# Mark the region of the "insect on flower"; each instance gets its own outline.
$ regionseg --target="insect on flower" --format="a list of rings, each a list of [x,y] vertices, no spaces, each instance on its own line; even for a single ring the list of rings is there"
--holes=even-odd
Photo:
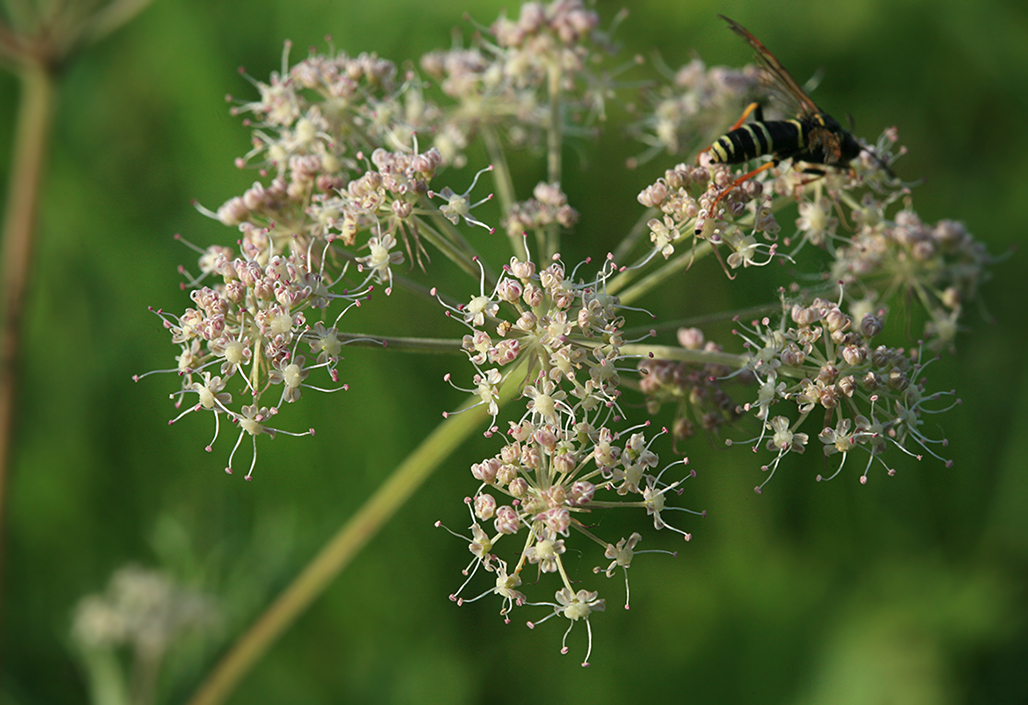
[[[840,125],[838,121],[820,109],[800,87],[770,51],[740,24],[720,14],[733,31],[741,36],[753,47],[765,81],[771,91],[796,117],[783,120],[764,120],[761,105],[756,102],[751,103],[728,133],[718,139],[708,150],[712,163],[739,164],[770,154],[770,161],[736,179],[718,195],[711,207],[711,212],[731,190],[760,173],[788,159],[828,167],[847,169],[851,161],[867,150],[888,173],[888,166]],[[824,169],[814,167],[805,172],[825,174]],[[755,121],[743,124],[752,113]]]

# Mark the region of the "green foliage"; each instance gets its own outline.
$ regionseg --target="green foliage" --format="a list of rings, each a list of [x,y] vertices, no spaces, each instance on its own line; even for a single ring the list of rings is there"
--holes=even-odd
[[[255,483],[221,473],[223,457],[202,452],[211,428],[192,418],[169,430],[171,377],[132,383],[131,374],[170,365],[172,348],[149,306],[180,309],[174,265],[194,257],[170,237],[179,231],[200,244],[225,238],[225,228],[195,213],[190,198],[215,207],[254,180],[231,165],[247,148],[247,132],[228,113],[224,94],[250,99],[253,89],[234,71],[240,63],[258,78],[278,68],[281,40],[292,39],[298,56],[325,36],[352,54],[368,50],[399,62],[448,45],[463,12],[487,24],[506,2],[236,3],[160,0],[137,20],[75,62],[63,78],[29,308],[6,533],[0,703],[83,702],[88,688],[68,635],[79,598],[103,590],[112,571],[129,562],[164,569],[185,584],[212,593],[223,612],[223,641],[175,658],[160,688],[160,702],[183,702],[223,649],[459,398],[441,380],[453,361],[352,349],[346,353],[351,392],[311,400],[296,427],[318,426],[314,440],[282,437],[264,446]],[[955,387],[964,405],[943,419],[952,469],[930,460],[900,464],[897,476],[859,485],[850,478],[815,484],[822,462],[815,452],[778,475],[761,497],[751,491],[761,479],[749,458],[701,443],[690,449],[691,465],[705,470],[688,488],[688,506],[712,511],[677,558],[659,557],[634,569],[632,613],[612,608],[592,625],[598,641],[591,670],[556,652],[557,623],[543,639],[517,622],[505,626],[491,601],[457,607],[447,600],[468,557],[466,546],[431,528],[436,519],[460,526],[466,518],[453,487],[473,488],[467,467],[493,450],[476,440],[431,481],[253,671],[230,702],[385,703],[625,702],[644,692],[655,701],[758,703],[1014,702],[1028,699],[1022,668],[1028,654],[1024,586],[1028,577],[1028,501],[1023,462],[1028,415],[1022,396],[1023,257],[998,264],[972,331],[957,338],[960,364],[932,367],[934,388]],[[911,153],[896,166],[903,179],[927,178],[916,194],[925,221],[959,217],[997,253],[1021,240],[1016,213],[1028,185],[1024,95],[1028,49],[1015,32],[1025,13],[1018,3],[917,2],[832,4],[796,1],[755,10],[653,0],[637,4],[617,35],[627,49],[680,66],[695,48],[708,64],[742,65],[750,53],[714,16],[723,11],[757,32],[801,82],[823,66],[826,74],[814,100],[841,119],[849,111],[867,138],[894,124]],[[625,231],[638,215],[633,194],[670,164],[658,161],[626,175],[622,164],[637,147],[603,143],[580,173],[572,157],[566,191],[584,216],[577,232]],[[0,78],[0,128],[9,136],[18,87]],[[3,140],[0,159],[9,162],[10,140]],[[621,4],[602,2],[607,20]]]

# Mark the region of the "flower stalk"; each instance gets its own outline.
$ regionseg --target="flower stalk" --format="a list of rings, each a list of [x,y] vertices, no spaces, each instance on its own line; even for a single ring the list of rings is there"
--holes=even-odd
[[[472,406],[461,413],[451,414],[401,463],[354,515],[349,518],[289,585],[233,645],[190,699],[186,705],[217,705],[225,701],[237,685],[302,613],[316,600],[403,505],[447,459],[455,449],[479,429],[487,416],[482,408]],[[516,385],[510,384],[501,392],[500,403],[505,403],[513,398]]]
[[[37,230],[41,193],[50,142],[56,95],[55,74],[44,62],[27,60],[20,68],[22,95],[17,115],[14,139],[14,155],[8,187],[3,226],[3,280],[0,305],[2,324],[0,331],[0,527],[5,525],[4,512],[18,391],[22,322]],[[5,543],[0,535],[0,548]]]

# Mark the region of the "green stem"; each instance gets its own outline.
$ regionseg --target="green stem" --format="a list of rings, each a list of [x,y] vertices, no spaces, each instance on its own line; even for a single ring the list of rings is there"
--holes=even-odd
[[[550,184],[561,183],[562,171],[563,122],[562,118],[561,89],[562,73],[560,65],[555,62],[550,64],[548,75],[549,121],[547,136],[547,177]],[[560,245],[559,237],[560,227],[556,222],[546,226],[546,244],[541,261],[549,261],[551,257],[559,251]]]
[[[398,466],[392,474],[351,518],[339,530],[304,569],[234,645],[189,701],[187,705],[216,705],[225,701],[240,681],[257,663],[277,640],[349,564],[386,523],[458,446],[476,430],[482,429],[488,417],[484,406],[480,404],[447,418]],[[517,381],[504,384],[499,401],[501,405],[512,399],[518,387]]]
[[[636,300],[680,271],[687,269],[696,261],[712,253],[713,249],[709,242],[704,241],[687,250],[679,253],[673,258],[663,263],[658,269],[622,291],[618,295],[622,303],[627,304]],[[630,280],[629,276],[622,279],[617,277],[608,284],[608,292],[617,293]]]
[[[499,138],[491,126],[483,126],[481,132],[490,164],[493,168],[493,179],[495,184],[502,213],[507,214],[516,200],[514,184],[506,157]]]
[[[743,368],[752,360],[752,356],[683,348],[679,347],[639,344],[626,344],[619,349],[624,356],[636,356],[642,358],[646,358],[652,355],[656,359],[677,361],[698,364],[715,364],[738,369]]]
[[[34,248],[41,189],[49,145],[55,101],[55,78],[51,69],[43,63],[27,59],[21,66],[20,76],[23,92],[18,112],[14,141],[14,156],[10,175],[3,231],[3,249],[2,254],[3,282],[0,291],[0,315],[2,319],[0,330],[0,527],[5,526],[6,484],[11,457],[14,417],[17,401],[17,382],[20,378],[19,361],[20,339],[26,292]],[[5,543],[0,532],[0,547]]]
[[[473,251],[467,243],[463,241],[453,224],[437,212],[433,212],[428,220],[420,217],[418,231],[420,236],[433,245],[446,257],[468,274],[477,279],[480,273],[478,268],[473,259]],[[456,237],[457,242],[444,236],[443,231]],[[433,224],[429,224],[430,219]]]
[[[462,351],[462,341],[454,339],[396,337],[338,332],[337,336],[342,343],[348,347],[379,348],[384,348],[388,350],[421,353],[458,353]]]
[[[506,155],[494,130],[487,126],[482,128],[481,132],[490,163],[493,167],[493,178],[498,196],[501,215],[504,218],[509,215],[516,199],[515,190]],[[524,241],[520,233],[507,233],[512,253],[518,258],[522,260],[527,258]]]

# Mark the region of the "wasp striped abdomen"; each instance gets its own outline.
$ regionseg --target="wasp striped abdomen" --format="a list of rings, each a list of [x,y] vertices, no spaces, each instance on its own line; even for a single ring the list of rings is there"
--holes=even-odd
[[[765,121],[758,121],[742,125],[719,138],[710,149],[712,160],[717,163],[734,164],[743,163],[765,155],[774,155],[778,160],[805,150],[807,131],[798,119]]]

